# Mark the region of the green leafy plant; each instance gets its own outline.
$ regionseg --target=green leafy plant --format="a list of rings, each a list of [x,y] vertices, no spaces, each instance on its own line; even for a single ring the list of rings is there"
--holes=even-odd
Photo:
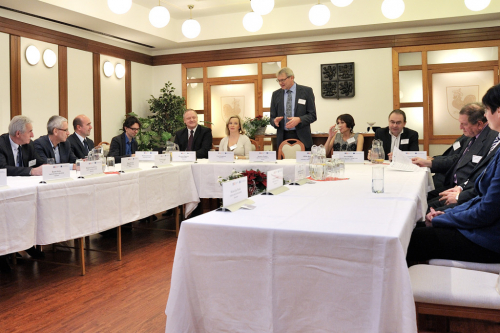
[[[254,118],[250,118],[246,117],[246,121],[243,124],[243,128],[245,131],[247,136],[254,140],[256,133],[258,129],[265,127],[270,124],[270,118],[268,117],[264,117],[260,115]]]
[[[160,95],[157,99],[152,95],[148,102],[152,114],[146,118],[141,118],[132,112],[128,115],[136,116],[142,124],[141,129],[136,138],[139,145],[139,150],[147,151],[159,147],[164,147],[168,139],[169,141],[175,132],[184,127],[183,116],[186,109],[186,103],[185,98],[174,94],[174,89],[171,82],[167,82],[162,90]]]

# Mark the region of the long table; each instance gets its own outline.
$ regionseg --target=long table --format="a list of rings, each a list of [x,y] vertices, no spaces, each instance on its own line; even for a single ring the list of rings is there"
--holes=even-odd
[[[346,171],[347,181],[323,182],[296,187],[278,196],[257,196],[252,198],[258,207],[253,210],[240,210],[234,213],[211,212],[183,222],[177,245],[166,312],[167,316],[166,332],[416,332],[415,309],[405,257],[411,233],[416,221],[422,219],[425,213],[428,176],[426,172],[409,173],[386,170],[384,194],[371,193],[371,166],[347,164]]]

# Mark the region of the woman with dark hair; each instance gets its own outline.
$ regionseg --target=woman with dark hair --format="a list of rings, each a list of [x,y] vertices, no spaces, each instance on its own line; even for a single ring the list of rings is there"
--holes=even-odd
[[[329,128],[329,135],[327,141],[325,145],[325,149],[328,156],[332,151],[363,151],[363,147],[364,139],[363,135],[356,133],[354,135],[353,130],[355,123],[353,117],[349,114],[343,114],[337,117],[336,124]]]
[[[500,263],[500,211],[498,207],[500,202],[500,150],[497,150],[486,168],[476,181],[475,188],[478,195],[465,203],[444,211],[434,211],[431,207],[431,211],[426,217],[425,223],[426,227],[416,227],[412,234],[407,254],[407,263],[437,259],[443,259],[487,263]],[[489,89],[482,100],[486,110],[485,115],[492,130],[500,131],[500,84]],[[490,154],[500,141],[500,135],[494,141],[489,150]]]
[[[123,133],[117,136],[113,137],[111,142],[108,156],[115,157],[116,163],[121,163],[121,158],[134,156],[136,151],[138,148],[138,144],[135,138],[141,128],[141,124],[137,118],[133,116],[128,116],[125,120],[122,127]]]

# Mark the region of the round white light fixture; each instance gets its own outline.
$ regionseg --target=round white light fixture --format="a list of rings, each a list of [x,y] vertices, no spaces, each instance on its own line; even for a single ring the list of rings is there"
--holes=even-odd
[[[182,32],[185,37],[190,38],[190,39],[195,38],[199,35],[201,31],[201,27],[198,21],[192,19],[192,9],[195,7],[192,5],[187,5],[190,10],[190,19],[187,20],[183,23],[182,28]]]
[[[118,14],[123,14],[129,11],[132,5],[132,0],[108,0],[108,6],[113,13]]]
[[[352,0],[331,0],[332,4],[333,4],[338,7],[345,7],[349,5],[354,1]]]
[[[33,45],[30,45],[26,50],[26,58],[29,64],[31,65],[35,65],[39,62],[40,58],[40,53],[38,49]]]
[[[274,0],[251,0],[251,7],[254,12],[260,15],[264,15],[268,14],[273,10],[274,6]]]
[[[400,17],[403,13],[405,9],[405,5],[403,0],[384,0],[381,7],[382,12],[385,17],[389,19],[395,19]]]
[[[110,77],[113,74],[114,70],[113,66],[110,61],[105,61],[103,65],[103,70],[106,77]]]
[[[243,25],[246,30],[250,32],[255,32],[259,30],[262,26],[263,25],[263,21],[262,17],[258,14],[254,12],[249,12],[244,16],[243,21]]]
[[[46,49],[43,54],[43,61],[46,66],[50,68],[51,68],[55,65],[57,58],[55,52],[50,49]]]
[[[476,11],[480,11],[484,9],[490,5],[491,0],[464,0],[466,6],[469,10]]]
[[[329,21],[330,17],[330,11],[326,5],[321,4],[317,4],[312,7],[309,12],[309,19],[311,23],[317,26],[321,26],[325,24]]]
[[[125,74],[125,70],[124,66],[120,63],[117,63],[115,67],[115,74],[118,79],[122,79]]]
[[[166,26],[169,23],[170,19],[170,14],[167,8],[166,8],[162,6],[157,6],[152,8],[149,14],[149,20],[152,25],[157,28],[162,28]]]

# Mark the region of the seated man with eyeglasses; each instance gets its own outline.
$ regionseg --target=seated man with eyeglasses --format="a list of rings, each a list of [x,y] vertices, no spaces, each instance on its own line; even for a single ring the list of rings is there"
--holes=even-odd
[[[121,163],[121,158],[134,156],[138,148],[138,144],[135,138],[141,128],[141,124],[137,118],[133,116],[128,116],[125,120],[122,127],[123,133],[117,136],[113,137],[111,142],[108,156],[115,157],[116,163]]]
[[[48,159],[53,158],[56,164],[63,163],[69,163],[73,164],[76,163],[76,158],[71,149],[71,144],[67,139],[69,135],[68,123],[67,119],[61,116],[56,115],[49,118],[47,125],[48,134],[40,137],[34,141],[35,151],[45,163],[48,163]]]

